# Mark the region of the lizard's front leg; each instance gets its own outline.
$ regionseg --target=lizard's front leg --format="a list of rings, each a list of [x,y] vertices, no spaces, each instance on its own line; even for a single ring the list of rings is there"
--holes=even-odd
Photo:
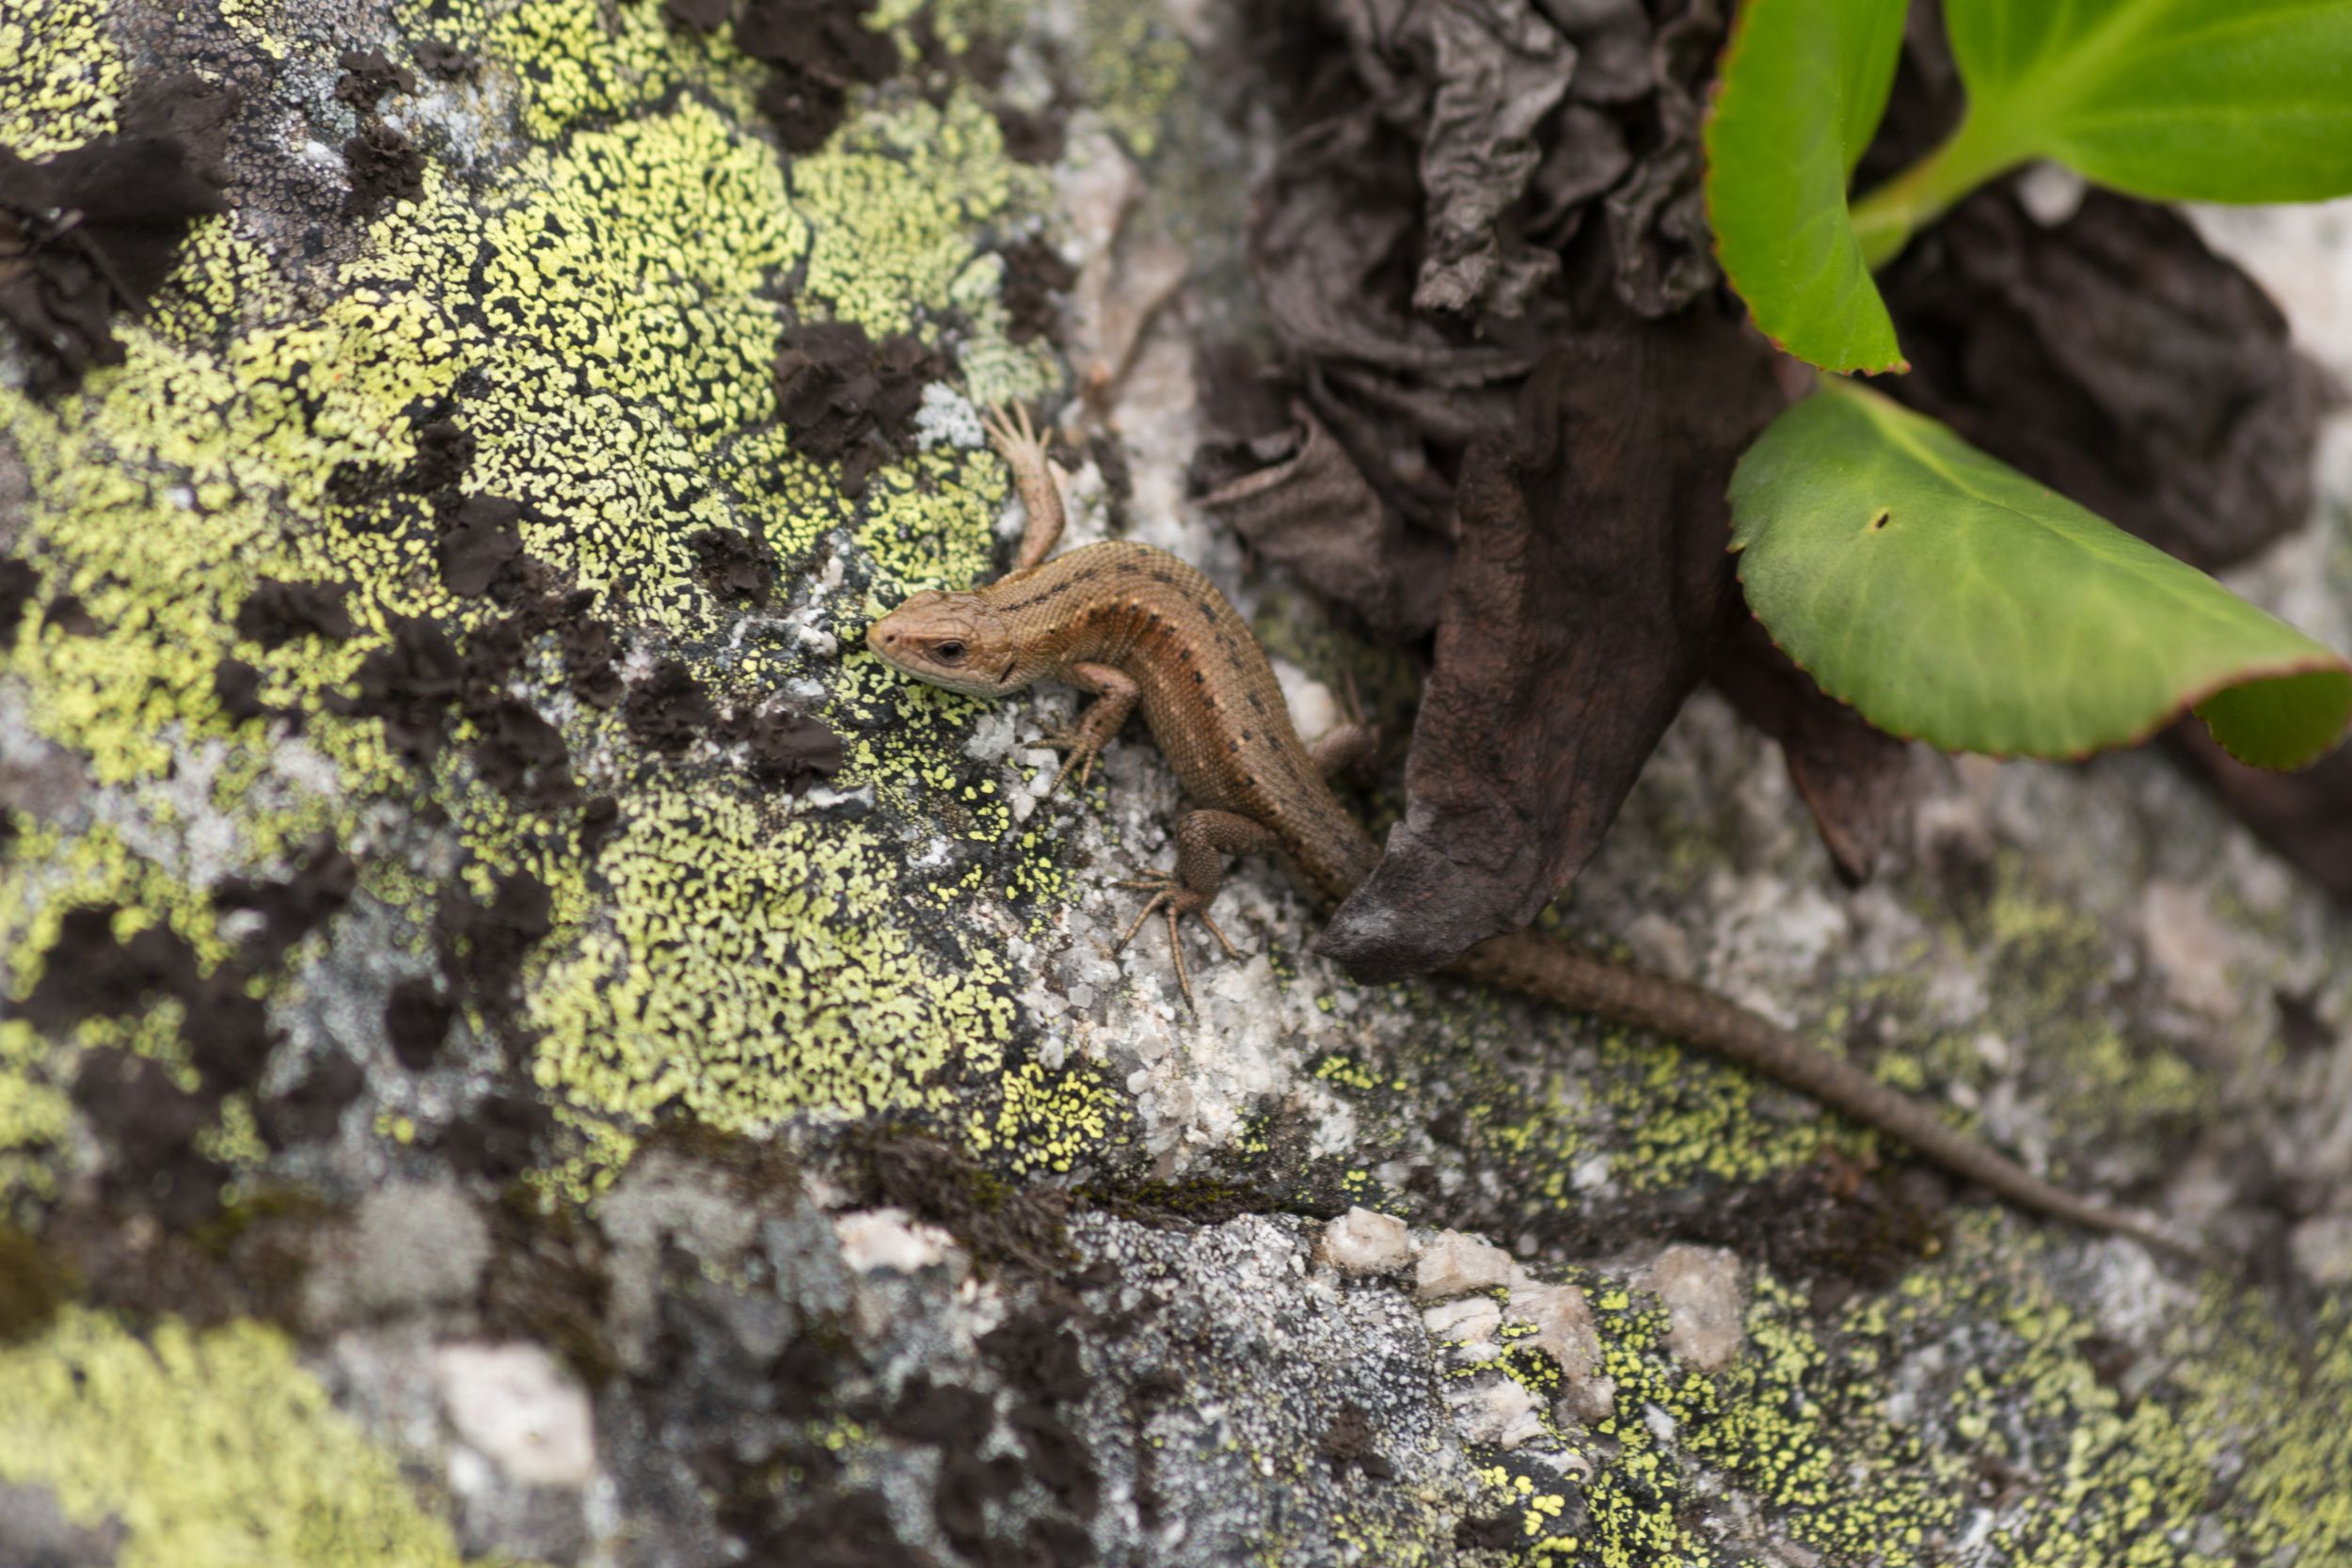
[[[1079,771],[1079,790],[1084,790],[1098,755],[1121,728],[1139,699],[1140,687],[1116,667],[1083,662],[1071,665],[1064,673],[1069,682],[1096,696],[1072,729],[1046,736],[1044,744],[1069,752],[1044,797],[1055,795],[1074,768]]]
[[[1200,920],[1230,958],[1242,957],[1207,912],[1222,882],[1227,854],[1265,854],[1280,847],[1279,835],[1261,823],[1234,813],[1198,809],[1186,815],[1178,828],[1178,863],[1175,872],[1147,871],[1120,884],[1154,894],[1113,950],[1122,950],[1154,911],[1165,913],[1176,975],[1187,1007],[1197,1010],[1181,943],[1180,920],[1187,915]]]

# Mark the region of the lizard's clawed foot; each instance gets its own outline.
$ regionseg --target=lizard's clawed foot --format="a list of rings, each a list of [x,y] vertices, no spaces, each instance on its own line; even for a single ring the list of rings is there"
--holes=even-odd
[[[1054,732],[1041,737],[1037,744],[1067,753],[1062,765],[1041,800],[1049,800],[1057,796],[1074,769],[1077,774],[1077,789],[1083,793],[1090,779],[1091,770],[1101,754],[1104,741],[1088,735],[1080,728]]]
[[[1114,953],[1123,950],[1152,913],[1163,913],[1168,927],[1171,957],[1180,990],[1188,1010],[1198,1011],[1181,942],[1181,920],[1187,916],[1195,918],[1214,936],[1227,957],[1237,960],[1243,957],[1207,912],[1210,900],[1184,884],[1173,874],[1161,871],[1147,871],[1115,884],[1122,888],[1149,892],[1153,895],[1114,947]]]
[[[1045,447],[1031,420],[1025,404],[994,404],[982,413],[983,426],[997,452],[1011,464],[1032,459],[1042,467]]]

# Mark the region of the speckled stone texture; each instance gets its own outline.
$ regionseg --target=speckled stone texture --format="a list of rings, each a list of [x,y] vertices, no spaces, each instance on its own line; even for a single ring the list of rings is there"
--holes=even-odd
[[[1409,716],[1410,669],[1339,632],[1181,499],[1195,432],[1190,327],[1248,319],[1237,247],[1260,140],[1222,9],[961,0],[727,8],[693,0],[56,0],[0,18],[0,146],[41,157],[111,133],[133,84],[182,68],[242,93],[224,148],[229,214],[192,222],[175,272],[78,389],[40,391],[22,342],[0,352],[0,1563],[148,1565],[702,1564],[2325,1564],[2352,1544],[2352,927],[2156,756],[2057,768],[1915,757],[1907,828],[1880,880],[1843,892],[1765,743],[1704,697],[1685,711],[1560,922],[1805,1030],[2063,1180],[2204,1227],[2245,1261],[2209,1275],[1980,1202],[1807,1104],[1664,1043],[1459,986],[1361,990],[1304,952],[1315,916],[1269,865],[1241,866],[1217,909],[1247,959],[1194,952],[1201,1010],[1184,1013],[1155,934],[1111,951],[1135,905],[1112,881],[1168,855],[1173,785],[1140,736],[1115,745],[1084,799],[1042,799],[1068,693],[996,709],[898,680],[858,649],[878,607],[987,573],[1014,517],[977,410],[1120,368],[1110,420],[1064,447],[1076,542],[1118,533],[1181,550],[1237,597],[1310,735],[1334,721],[1347,672],[1394,736]],[[2214,219],[2342,363],[2343,229]],[[2340,462],[2324,513],[2241,583],[2343,644],[2352,565]],[[787,426],[785,399],[839,412],[853,382],[889,415]],[[872,358],[832,382],[830,324],[854,324]]]

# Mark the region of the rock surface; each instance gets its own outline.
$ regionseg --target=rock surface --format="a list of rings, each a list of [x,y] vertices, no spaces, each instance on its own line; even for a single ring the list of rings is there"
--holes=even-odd
[[[1335,631],[1181,499],[1194,433],[1186,317],[1247,313],[1232,252],[1253,157],[1226,15],[1093,2],[1031,22],[987,4],[759,7],[767,32],[703,4],[50,1],[36,27],[0,20],[0,145],[41,156],[113,131],[132,83],[188,66],[242,94],[226,147],[228,214],[194,221],[176,273],[78,390],[40,391],[21,343],[0,353],[0,1559],[98,1564],[730,1563],[2321,1563],[2352,1556],[2352,930],[2327,901],[2153,755],[2061,768],[1914,757],[1916,804],[1880,879],[1842,892],[1780,768],[1713,697],[1687,708],[1560,919],[1599,942],[1634,946],[1845,1052],[2064,1180],[2201,1226],[2247,1262],[2207,1275],[1957,1193],[1868,1135],[1680,1048],[1459,986],[1360,990],[1304,951],[1315,916],[1269,865],[1240,868],[1218,911],[1251,957],[1199,960],[1196,1018],[1110,880],[1168,855],[1173,784],[1139,738],[1115,746],[1084,799],[1043,799],[1067,693],[999,709],[901,683],[856,650],[871,614],[904,591],[983,576],[1010,517],[976,405],[1062,392],[1121,361],[1113,422],[1066,451],[1078,540],[1123,532],[1200,562],[1254,617],[1300,714],[1332,715],[1347,671],[1396,727],[1410,673]],[[2352,541],[2334,474],[2328,510],[2243,578],[2343,642]],[[1190,291],[1153,312],[1175,255],[1193,258]]]

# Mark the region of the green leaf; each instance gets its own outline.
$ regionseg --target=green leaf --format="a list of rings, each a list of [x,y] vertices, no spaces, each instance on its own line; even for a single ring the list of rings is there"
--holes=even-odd
[[[2329,0],[1947,0],[1946,20],[1970,106],[1962,137],[1978,136],[2014,161],[2053,158],[2103,184],[2150,198],[2236,202],[2307,201],[2352,192],[2352,4]]]
[[[1748,0],[1737,18],[1705,134],[1708,210],[1725,273],[1764,332],[1788,352],[1827,369],[1876,372],[1905,369],[1891,321],[1849,219],[1846,201],[1851,174],[1883,113],[1902,36],[1905,0]]]
[[[1953,750],[2060,758],[2137,742],[2193,706],[2223,747],[2243,761],[2276,769],[2307,766],[2337,742],[2352,714],[2352,663],[2190,568],[1969,446],[1946,428],[1851,382],[1834,382],[1783,414],[1740,461],[1729,490],[1746,599],[1778,643],[1823,687],[1883,729]]]

